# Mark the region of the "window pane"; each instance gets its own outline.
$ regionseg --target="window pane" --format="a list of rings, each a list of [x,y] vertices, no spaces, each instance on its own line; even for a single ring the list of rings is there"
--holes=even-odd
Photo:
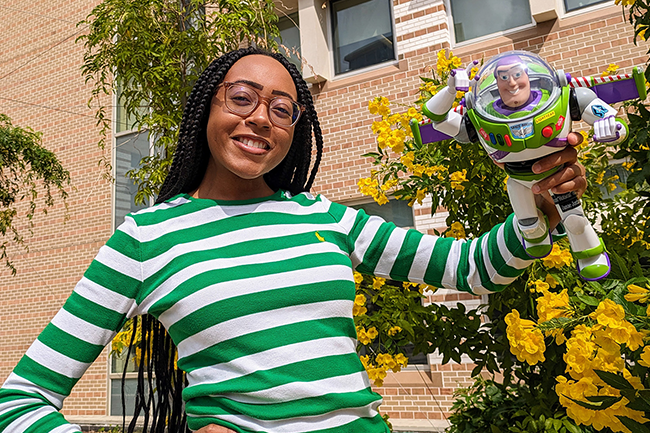
[[[605,2],[609,0],[565,0],[565,7],[567,12],[571,11],[592,5]]]
[[[374,202],[365,203],[351,206],[356,209],[362,209],[369,215],[381,216],[384,220],[392,222],[399,227],[414,227],[414,221],[412,208],[408,206],[408,202],[403,200],[397,200],[393,199],[381,206]]]
[[[148,134],[146,131],[141,133],[135,133],[122,136],[116,138],[115,180],[115,228],[123,222],[126,215],[146,207],[146,205],[134,205],[134,198],[137,191],[137,187],[131,179],[126,178],[125,173],[132,169],[139,167],[141,158],[150,154]]]
[[[460,42],[532,23],[529,0],[482,0],[478,8],[475,0],[450,0],[454,25],[454,30],[456,42]]]
[[[332,13],[335,72],[338,74],[377,64],[395,59],[390,0],[341,0],[332,3]]]
[[[302,69],[300,58],[301,54],[301,48],[299,24],[299,14],[296,12],[280,18],[277,25],[280,32],[280,38],[276,39],[278,43],[287,48],[290,52],[289,60],[300,70]],[[281,46],[280,52],[286,55],[285,51]]]
[[[123,373],[127,356],[128,348],[125,348],[119,356],[115,353],[111,355],[111,367],[110,371],[114,374],[121,374]],[[135,350],[133,350],[129,358],[129,364],[126,372],[137,372],[137,367],[135,361]]]
[[[110,400],[111,405],[110,416],[122,416],[123,414],[122,408],[121,387],[121,379],[112,379],[111,381]],[[132,416],[134,412],[136,390],[137,388],[137,379],[125,379],[124,386],[125,397],[126,415],[128,416]]]

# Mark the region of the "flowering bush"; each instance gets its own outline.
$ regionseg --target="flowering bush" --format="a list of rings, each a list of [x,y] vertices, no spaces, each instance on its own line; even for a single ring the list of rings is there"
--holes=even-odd
[[[629,139],[618,148],[585,140],[579,156],[587,171],[589,186],[583,198],[583,205],[590,219],[599,222],[612,263],[610,278],[597,282],[585,282],[579,278],[566,241],[557,242],[548,256],[538,261],[507,289],[491,296],[488,307],[461,313],[475,318],[485,313],[490,321],[477,327],[471,339],[456,350],[446,347],[446,353],[467,354],[477,365],[474,376],[482,370],[504,373],[504,385],[500,392],[515,393],[526,413],[519,431],[576,432],[608,431],[627,432],[650,432],[644,424],[650,422],[650,347],[649,341],[650,309],[650,220],[650,154],[649,147],[650,113],[640,101],[626,104],[630,127]],[[460,66],[460,60],[442,49],[430,77],[422,78],[419,98],[413,107],[398,107],[402,114],[394,114],[391,102],[381,96],[369,102],[369,110],[382,118],[373,124],[373,131],[377,136],[377,152],[367,153],[374,165],[369,177],[359,181],[360,190],[382,204],[391,195],[412,205],[430,197],[432,213],[441,205],[449,212],[447,236],[474,237],[504,220],[511,210],[504,183],[506,174],[494,165],[479,144],[465,145],[452,140],[422,145],[414,140],[407,126],[410,118],[422,120],[417,107],[443,88],[451,70]],[[448,311],[455,319],[449,323],[426,319],[427,325],[435,323],[443,333],[458,324],[458,311]],[[457,406],[458,411],[471,410],[468,401]],[[605,74],[615,73],[619,67],[610,63]],[[486,392],[490,387],[486,385],[467,392]],[[390,345],[391,337],[386,333],[382,344]],[[620,166],[611,166],[611,160],[624,160]],[[485,344],[479,351],[475,345],[478,340]],[[645,24],[637,19],[636,29]]]

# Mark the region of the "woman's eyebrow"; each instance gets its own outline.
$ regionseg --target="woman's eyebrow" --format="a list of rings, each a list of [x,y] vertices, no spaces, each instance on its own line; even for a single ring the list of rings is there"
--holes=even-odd
[[[259,90],[263,90],[264,86],[256,82],[248,80],[242,79],[241,80],[237,80],[233,82],[236,83],[241,83],[246,84]],[[289,94],[283,91],[277,90],[273,90],[271,93],[275,95],[285,96],[293,100],[293,97]]]

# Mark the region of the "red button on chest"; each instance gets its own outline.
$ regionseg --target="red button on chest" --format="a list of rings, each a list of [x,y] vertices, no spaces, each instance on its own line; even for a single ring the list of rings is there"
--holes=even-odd
[[[553,133],[553,129],[551,126],[547,126],[542,129],[542,135],[547,138],[551,136]]]

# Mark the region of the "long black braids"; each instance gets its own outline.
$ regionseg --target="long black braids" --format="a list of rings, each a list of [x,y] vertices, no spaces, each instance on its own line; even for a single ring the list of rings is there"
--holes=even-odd
[[[304,106],[305,110],[295,127],[293,141],[285,159],[263,177],[272,190],[284,189],[294,195],[311,189],[321,161],[323,146],[323,137],[311,94],[306,83],[298,69],[282,55],[254,48],[245,48],[228,53],[213,61],[196,82],[185,106],[179,132],[179,138],[170,169],[155,203],[161,203],[181,193],[188,193],[197,189],[204,176],[210,156],[206,133],[212,98],[217,88],[234,63],[246,55],[258,54],[273,57],[289,71],[297,90],[298,102]],[[176,366],[177,350],[161,323],[152,316],[146,315],[141,318],[141,327],[134,321],[132,341],[141,332],[138,348],[140,353],[134,415],[128,426],[127,433],[134,433],[141,411],[145,424],[141,433],[189,432],[181,393],[186,384],[185,376]],[[124,378],[123,374],[122,391],[124,401]],[[127,357],[131,356],[132,344]],[[312,163],[312,156],[315,152],[315,158]]]

